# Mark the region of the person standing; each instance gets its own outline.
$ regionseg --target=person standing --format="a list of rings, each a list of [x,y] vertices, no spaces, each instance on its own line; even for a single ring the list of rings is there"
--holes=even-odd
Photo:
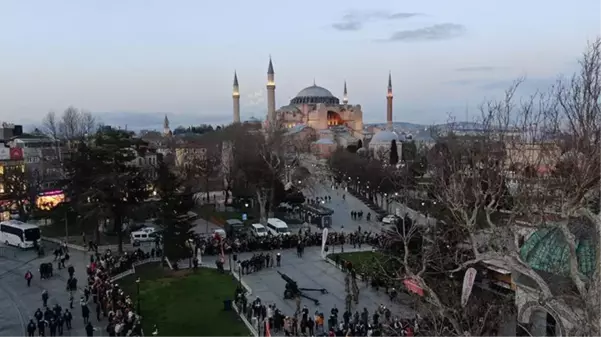
[[[86,334],[88,337],[92,337],[94,332],[96,329],[92,326],[91,322],[88,321],[85,327],[86,333]]]
[[[33,337],[36,330],[36,325],[33,320],[34,319],[30,319],[29,324],[28,322],[27,329],[28,335],[29,337]]]

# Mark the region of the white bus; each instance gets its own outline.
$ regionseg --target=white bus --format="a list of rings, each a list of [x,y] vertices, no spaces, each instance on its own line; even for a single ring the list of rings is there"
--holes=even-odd
[[[13,246],[26,249],[34,247],[34,242],[39,241],[41,237],[41,233],[38,226],[24,223],[16,220],[9,220],[7,221],[0,222],[0,242]]]

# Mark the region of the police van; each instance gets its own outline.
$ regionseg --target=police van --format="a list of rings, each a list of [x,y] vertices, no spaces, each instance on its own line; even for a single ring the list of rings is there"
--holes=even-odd
[[[289,228],[285,222],[277,218],[269,218],[267,222],[267,229],[271,235],[277,236],[290,235],[290,232]]]

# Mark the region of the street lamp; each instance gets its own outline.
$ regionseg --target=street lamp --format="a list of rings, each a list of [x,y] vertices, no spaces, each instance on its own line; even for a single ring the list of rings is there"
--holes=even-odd
[[[140,315],[141,315],[140,298],[140,280],[139,276],[136,280],[137,296],[137,314]]]

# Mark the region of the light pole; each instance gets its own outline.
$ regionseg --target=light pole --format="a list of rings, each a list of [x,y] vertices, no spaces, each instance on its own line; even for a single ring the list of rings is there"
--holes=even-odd
[[[141,315],[140,297],[140,280],[139,276],[136,280],[137,296],[137,314],[140,315]]]

